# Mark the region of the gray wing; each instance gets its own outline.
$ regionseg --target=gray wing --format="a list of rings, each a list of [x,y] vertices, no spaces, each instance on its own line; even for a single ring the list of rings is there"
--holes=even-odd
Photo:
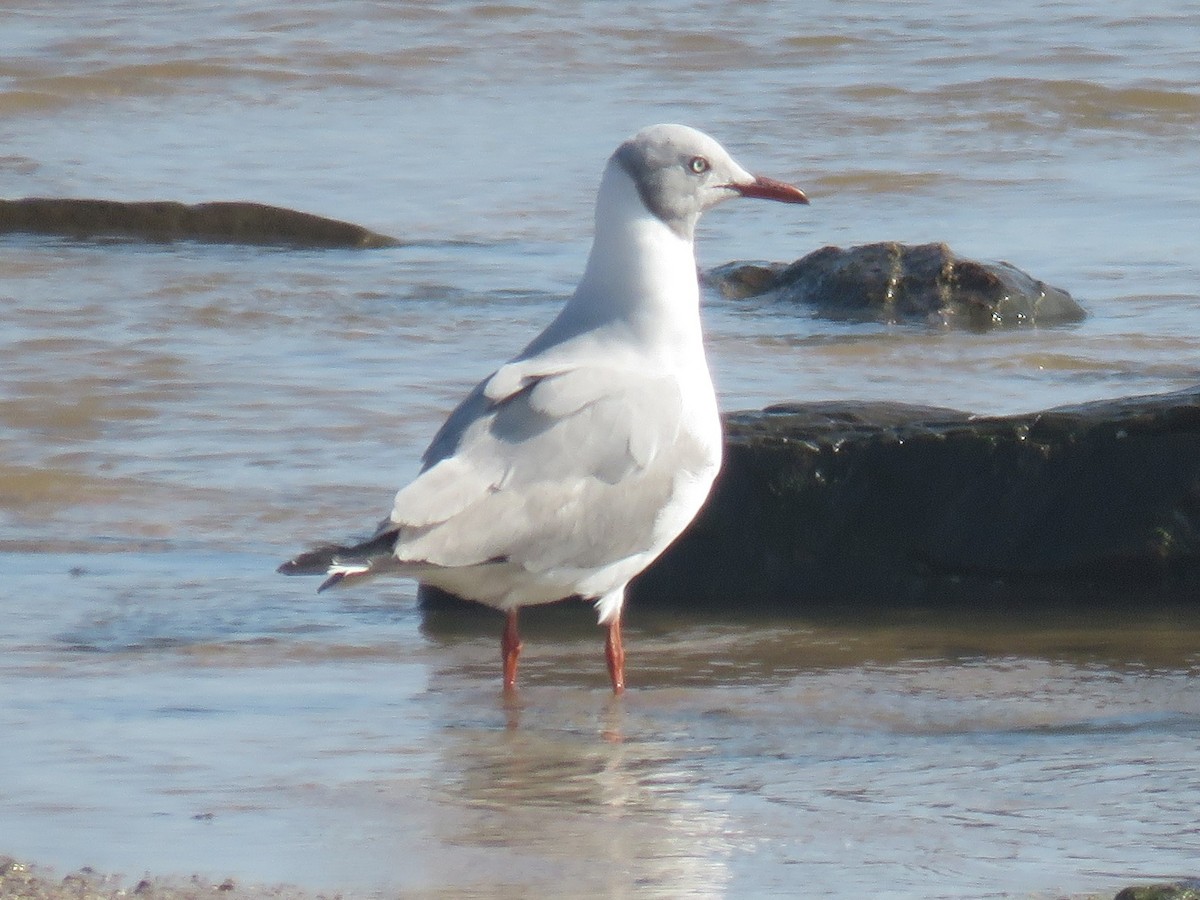
[[[679,387],[674,378],[592,366],[536,374],[527,364],[513,363],[479,386],[449,418],[426,453],[426,470],[397,494],[390,527],[400,529],[395,553],[401,561],[463,567],[500,558],[534,571],[602,565],[654,547],[659,514],[677,489],[679,479],[705,472],[713,463],[714,450],[687,429]]]

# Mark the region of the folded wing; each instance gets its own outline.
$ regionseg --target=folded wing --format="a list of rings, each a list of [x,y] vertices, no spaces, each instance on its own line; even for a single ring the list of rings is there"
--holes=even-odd
[[[520,361],[505,367],[477,388],[450,417],[426,454],[426,470],[397,494],[388,529],[397,530],[396,556],[401,563],[458,567],[503,560],[536,572],[597,567],[647,550],[662,542],[658,520],[683,481],[696,478],[713,465],[713,450],[688,429],[679,385],[673,377],[594,366],[540,373]]]

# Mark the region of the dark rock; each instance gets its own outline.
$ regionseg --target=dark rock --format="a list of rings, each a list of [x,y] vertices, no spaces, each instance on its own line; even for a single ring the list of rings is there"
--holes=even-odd
[[[691,527],[630,589],[636,604],[766,608],[806,612],[823,606],[897,607],[912,603],[1051,599],[1089,604],[1111,601],[1141,602],[1152,596],[1195,603],[1200,582],[1200,387],[1169,394],[1107,401],[1016,416],[974,417],[959,411],[892,404],[840,402],[785,405],[727,416],[726,462],[708,503]]]
[[[787,263],[755,261],[757,262],[731,262],[700,273],[704,282],[718,289],[722,296],[728,299],[743,299],[768,293],[779,284],[780,274],[789,267]]]
[[[1122,890],[1115,896],[1114,900],[1200,900],[1200,880],[1194,879],[1168,883],[1128,887]]]
[[[128,202],[103,200],[26,198],[17,200],[0,200],[0,233],[18,232],[86,239],[113,237],[158,242],[193,240],[220,243],[328,248],[375,248],[395,246],[400,242],[350,223],[278,207],[248,202],[214,202],[192,205],[169,201]]]
[[[830,246],[817,250],[789,265],[756,263],[732,263],[709,272],[705,279],[730,299],[767,294],[777,301],[806,304],[828,317],[961,324],[976,328],[1020,324],[1048,324],[1080,321],[1087,314],[1067,292],[1035,279],[1008,263],[985,263],[959,258],[944,244],[907,245],[889,242],[842,248]]]

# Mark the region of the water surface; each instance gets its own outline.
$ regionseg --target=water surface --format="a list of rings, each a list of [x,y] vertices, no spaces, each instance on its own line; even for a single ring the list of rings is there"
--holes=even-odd
[[[654,121],[684,121],[714,133],[751,169],[800,183],[813,206],[727,205],[704,220],[698,253],[705,266],[736,259],[791,260],[827,243],[947,241],[961,255],[1007,260],[1077,296],[1091,314],[1082,325],[977,333],[926,326],[828,322],[768,303],[705,300],[711,361],[726,410],[796,399],[891,399],[1002,413],[1194,385],[1199,374],[1200,18],[1186,3],[1020,4],[963,10],[945,2],[818,4],[801,14],[782,4],[309,3],[139,4],[110,1],[67,10],[48,3],[0,13],[0,183],[3,195],[262,201],[352,220],[407,242],[370,253],[0,238],[0,549],[7,578],[0,592],[0,850],[54,866],[204,874],[354,893],[469,890],[708,896],[795,892],[849,896],[1025,897],[1117,888],[1136,879],[1196,873],[1200,767],[1200,617],[1194,609],[1153,609],[1140,616],[903,612],[870,620],[738,615],[687,617],[631,610],[628,696],[608,697],[600,636],[586,607],[563,608],[529,625],[518,700],[499,696],[497,618],[424,618],[403,581],[319,596],[272,569],[300,546],[370,530],[455,398],[541,328],[572,288],[586,255],[593,193],[604,159],[620,139]]]

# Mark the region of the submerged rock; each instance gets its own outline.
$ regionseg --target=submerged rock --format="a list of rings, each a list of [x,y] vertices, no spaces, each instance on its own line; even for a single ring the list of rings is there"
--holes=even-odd
[[[806,611],[825,606],[901,607],[910,603],[1050,600],[1081,603],[1138,602],[1154,597],[1197,603],[1200,580],[1200,391],[1199,387],[1169,394],[1099,402],[1016,416],[975,417],[961,411],[894,404],[841,402],[781,405],[727,416],[726,461],[708,503],[691,527],[630,589],[635,603]]]
[[[378,248],[398,245],[397,240],[353,224],[293,210],[252,202],[216,202],[188,205],[172,201],[131,202],[83,199],[28,198],[16,200],[0,200],[0,233],[20,232],[83,239],[114,237],[159,242],[194,240],[221,243],[328,248]]]
[[[868,318],[891,322],[910,320],[984,328],[998,325],[1063,323],[1082,320],[1087,313],[1068,293],[1035,279],[1008,263],[984,263],[958,257],[943,243],[912,245],[888,242],[844,248],[829,246],[811,253],[789,265],[765,263],[731,263],[708,272],[707,280],[729,298],[742,298],[770,293],[777,301],[801,303],[816,308],[821,315],[840,318]]]

